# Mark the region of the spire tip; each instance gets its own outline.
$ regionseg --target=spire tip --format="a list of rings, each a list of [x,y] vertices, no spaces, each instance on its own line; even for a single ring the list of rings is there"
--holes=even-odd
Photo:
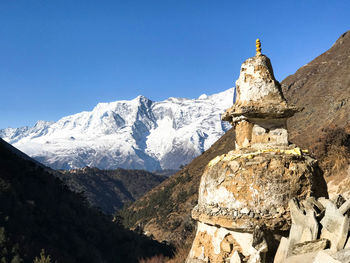
[[[261,44],[260,39],[257,39],[256,42],[256,56],[262,55],[261,54]]]

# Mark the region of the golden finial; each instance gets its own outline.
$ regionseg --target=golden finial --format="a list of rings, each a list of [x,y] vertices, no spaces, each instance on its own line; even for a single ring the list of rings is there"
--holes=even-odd
[[[257,39],[256,42],[256,56],[262,55],[261,54],[261,43],[259,39]]]

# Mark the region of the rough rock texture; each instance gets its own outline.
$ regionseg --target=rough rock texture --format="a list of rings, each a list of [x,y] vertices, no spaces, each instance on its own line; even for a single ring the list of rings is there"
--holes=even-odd
[[[307,253],[318,251],[326,249],[329,245],[329,240],[325,239],[317,239],[319,240],[308,241],[301,243],[296,244],[293,248],[292,253],[293,254],[295,255]]]
[[[321,223],[323,227],[321,234],[321,238],[325,238],[331,240],[331,245],[330,249],[333,251],[338,251],[344,248],[348,236],[349,228],[349,216],[346,214],[350,207],[350,200],[338,206],[336,205],[338,204],[326,199],[323,204],[325,207],[325,214],[320,223]]]
[[[188,259],[201,259],[205,262],[223,262],[233,256],[234,252],[241,246],[233,246],[228,255],[223,249],[211,250],[205,249],[206,246],[212,246],[216,243],[223,242],[223,236],[218,237],[216,232],[234,235],[233,233],[245,233],[248,248],[238,251],[251,262],[264,262],[264,255],[267,251],[267,243],[264,251],[255,248],[247,240],[254,239],[254,230],[255,226],[261,226],[265,232],[270,231],[271,233],[290,229],[291,223],[288,202],[291,197],[327,196],[326,185],[315,160],[307,156],[286,153],[280,150],[265,152],[254,152],[242,153],[242,151],[232,151],[213,159],[207,166],[203,174],[200,185],[198,204],[192,211],[192,217],[199,222],[197,233]],[[274,241],[269,240],[270,247]]]
[[[255,152],[243,153],[239,151],[231,151],[212,160],[208,165],[202,176],[199,192],[198,206],[192,212],[193,218],[212,225],[220,225],[233,230],[252,232],[256,225],[263,225],[270,229],[288,230],[290,225],[290,217],[288,203],[290,197],[297,196],[304,198],[311,195],[316,196],[324,196],[326,187],[321,174],[314,159],[307,156],[301,156],[278,151],[272,152]]]
[[[275,80],[273,72],[271,63],[268,57],[261,55],[247,59],[242,65],[241,68],[241,74],[236,82],[236,86],[237,98],[235,105],[236,108],[242,108],[245,106],[249,106],[253,107],[260,106],[265,107],[265,103],[274,105],[274,103],[278,105],[285,102],[281,90],[279,83]]]
[[[237,98],[235,104],[229,109],[226,112],[222,119],[226,121],[235,122],[239,121],[241,119],[234,119],[233,117],[266,118],[272,119],[274,118],[289,117],[299,110],[296,106],[288,106],[286,101],[283,96],[280,84],[274,77],[272,67],[269,58],[263,55],[259,55],[248,59],[242,64],[240,76],[236,82],[236,88]]]
[[[350,245],[349,236],[349,224],[350,200],[346,201],[341,195],[332,200],[322,197],[317,200],[314,198],[310,197],[302,201],[294,198],[289,202],[290,210],[292,221],[292,225],[288,239],[282,239],[273,263],[288,262],[297,262],[298,259],[302,259],[304,263],[318,262],[341,262],[337,259],[342,258],[343,262],[350,262],[350,253],[347,252]],[[327,252],[326,254],[318,253],[321,251]],[[325,258],[329,258],[329,261],[324,260]],[[321,258],[323,258],[324,261],[319,261]]]
[[[275,252],[274,243],[283,230],[288,230],[291,224],[287,201],[294,197],[305,198],[311,196],[327,196],[327,186],[315,160],[305,154],[294,145],[289,145],[286,123],[286,119],[301,109],[288,105],[284,98],[279,84],[274,78],[270,60],[259,52],[256,56],[245,61],[242,66],[240,76],[236,83],[237,95],[236,103],[224,113],[223,120],[228,121],[233,125],[236,135],[236,150],[217,157],[209,162],[202,176],[199,190],[198,205],[192,210],[192,217],[198,221],[197,233],[186,263],[203,262],[264,262],[271,261],[271,253]]]
[[[283,147],[288,146],[288,136],[286,124],[286,118],[293,116],[295,112],[302,110],[294,106],[289,106],[283,96],[279,82],[275,80],[269,58],[263,55],[259,55],[248,59],[242,64],[241,70],[239,78],[236,82],[237,99],[234,105],[225,112],[222,119],[231,123],[235,128],[237,136],[236,145],[236,149],[250,147],[262,149],[268,147]]]
[[[198,225],[196,237],[193,244],[193,248],[190,253],[190,258],[198,259],[204,262],[224,262],[232,257],[236,251],[240,257],[248,257],[253,254],[258,257],[258,251],[252,246],[253,238],[251,234],[247,233],[231,231],[225,228],[220,228],[203,223],[199,223]],[[190,260],[187,262],[191,263],[194,262]]]

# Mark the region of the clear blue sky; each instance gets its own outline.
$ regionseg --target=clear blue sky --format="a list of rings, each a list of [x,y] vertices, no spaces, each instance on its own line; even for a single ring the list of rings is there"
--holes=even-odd
[[[109,1],[99,0],[0,0],[0,128],[32,125],[38,120],[57,120],[64,116],[93,108],[97,103],[133,98],[141,94],[155,101],[165,99],[171,96],[194,98],[204,93],[211,94],[231,88],[238,76],[241,63],[255,53],[255,39],[259,37],[262,42],[263,53],[271,58],[276,77],[280,81],[303,65],[330,48],[339,36],[350,28],[350,0],[329,1],[315,0],[278,1],[172,0]]]

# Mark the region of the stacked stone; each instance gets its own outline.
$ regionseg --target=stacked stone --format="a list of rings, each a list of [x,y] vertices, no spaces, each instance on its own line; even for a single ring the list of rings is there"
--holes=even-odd
[[[302,198],[327,196],[327,187],[316,161],[288,142],[287,119],[300,110],[293,106],[289,106],[283,96],[280,85],[275,79],[269,58],[261,54],[260,42],[257,42],[257,56],[248,59],[242,65],[240,75],[236,83],[237,100],[233,106],[227,110],[222,119],[231,123],[235,129],[235,141],[236,149],[215,158],[209,162],[202,176],[200,186],[198,204],[192,211],[192,217],[198,221],[197,233],[186,263],[213,262],[267,262],[265,258],[271,258],[276,251],[276,237],[290,228],[291,222],[288,201],[294,197]]]
[[[306,263],[337,263],[350,262],[350,241],[348,240],[349,232],[350,199],[346,201],[340,194],[334,200],[330,200],[323,197],[317,199],[310,197],[301,201],[296,198],[291,199],[289,204],[292,221],[292,224],[288,238],[282,237],[278,250],[274,259],[274,263],[293,263],[302,261]]]

